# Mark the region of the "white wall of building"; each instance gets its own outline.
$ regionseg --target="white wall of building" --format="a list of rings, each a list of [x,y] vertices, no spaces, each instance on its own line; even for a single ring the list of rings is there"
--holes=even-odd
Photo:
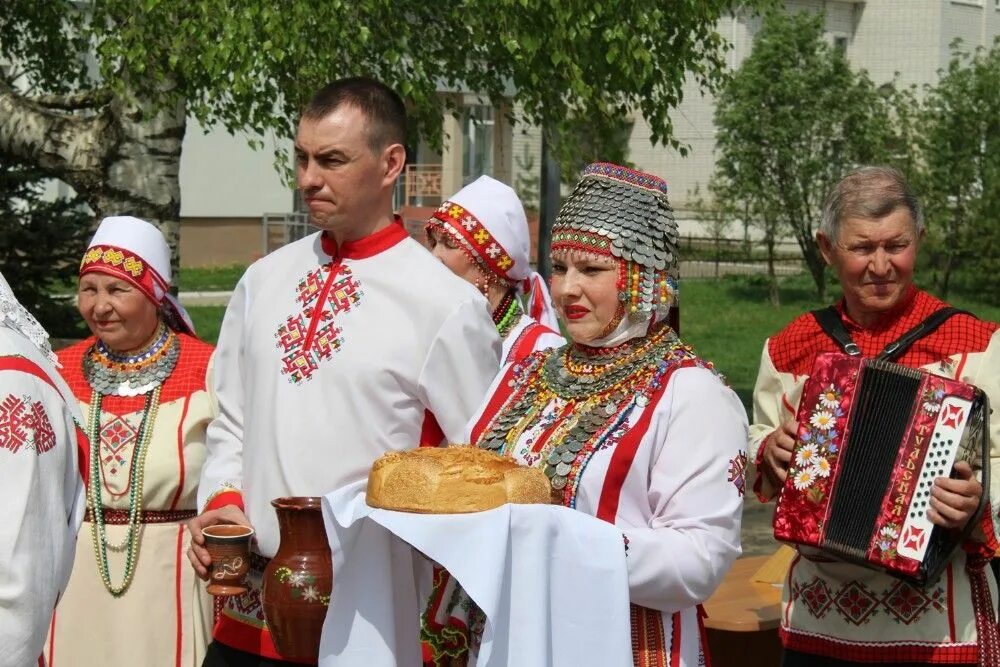
[[[188,218],[202,218],[223,217],[227,218],[258,217],[265,213],[292,212],[293,190],[283,181],[283,175],[275,165],[275,149],[279,150],[290,159],[292,142],[268,137],[260,150],[250,148],[251,136],[245,133],[229,134],[225,129],[217,127],[207,131],[193,119],[189,119],[183,145],[179,177],[182,195],[181,216]]]

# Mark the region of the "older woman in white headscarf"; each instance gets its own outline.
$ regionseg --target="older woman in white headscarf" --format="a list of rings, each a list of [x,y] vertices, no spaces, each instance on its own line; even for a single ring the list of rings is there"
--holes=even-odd
[[[538,273],[531,269],[529,258],[530,241],[527,221],[521,201],[510,187],[488,176],[482,176],[454,195],[436,211],[425,227],[432,253],[456,275],[475,285],[486,297],[503,343],[501,364],[521,360],[533,351],[561,346],[565,341],[558,333],[559,327],[547,288]],[[527,312],[520,299],[523,295],[527,302]]]
[[[217,409],[207,378],[213,347],[196,338],[185,312],[168,292],[171,282],[170,251],[160,231],[148,222],[130,217],[104,218],[84,255],[79,271],[79,310],[94,336],[59,352],[63,375],[81,405],[90,442],[85,458],[89,475],[87,516],[77,549],[73,575],[54,615],[47,649],[49,665],[200,665],[209,637],[213,604],[185,559],[189,539],[184,522],[195,515],[197,486],[205,454],[205,432]]]
[[[0,481],[6,510],[0,528],[0,649],[3,665],[34,665],[40,656],[55,600],[69,578],[76,536],[84,511],[84,485],[78,465],[78,447],[86,444],[78,430],[79,412],[71,391],[59,376],[45,329],[19,304],[4,277],[0,273]]]

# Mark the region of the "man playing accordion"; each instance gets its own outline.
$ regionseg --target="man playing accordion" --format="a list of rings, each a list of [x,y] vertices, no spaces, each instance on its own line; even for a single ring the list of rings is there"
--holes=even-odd
[[[996,583],[985,563],[1000,547],[997,536],[998,478],[994,473],[984,513],[976,517],[984,489],[971,465],[957,462],[951,476],[934,480],[926,515],[934,525],[960,532],[971,519],[977,522],[938,580],[923,588],[878,570],[834,559],[810,549],[799,549],[785,581],[780,628],[785,667],[817,667],[862,664],[1000,664],[996,619]],[[840,280],[844,298],[823,317],[806,312],[765,343],[755,389],[748,478],[762,503],[775,498],[785,482],[797,437],[797,412],[805,384],[818,354],[843,351],[849,345],[864,358],[875,357],[948,305],[913,286],[913,271],[924,228],[920,204],[899,171],[867,166],[850,173],[829,193],[817,239],[821,252]],[[997,325],[958,311],[927,326],[894,362],[979,386],[994,405],[1000,405],[1000,336]],[[1000,419],[993,419],[988,436],[993,471],[1000,456]],[[981,593],[973,604],[973,587],[991,592],[991,598]]]

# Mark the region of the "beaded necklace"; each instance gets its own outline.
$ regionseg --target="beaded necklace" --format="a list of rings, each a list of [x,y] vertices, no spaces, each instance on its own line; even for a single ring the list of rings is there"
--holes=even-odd
[[[629,416],[635,407],[645,407],[661,385],[669,370],[680,365],[703,365],[688,346],[682,344],[669,327],[663,327],[650,336],[631,340],[614,348],[597,350],[571,344],[536,357],[515,371],[511,384],[514,391],[485,429],[477,445],[510,456],[527,430],[539,430],[538,438],[531,447],[530,458],[542,466],[554,491],[565,505],[574,506],[579,477],[593,453],[616,442],[625,432]]]
[[[497,307],[492,313],[492,318],[496,326],[501,339],[506,339],[515,324],[519,321],[522,311],[520,304],[513,291],[508,291]]]
[[[98,341],[84,357],[82,370],[92,389],[88,419],[88,435],[90,442],[90,471],[88,489],[88,504],[92,514],[91,529],[98,570],[105,587],[113,597],[121,597],[128,589],[133,579],[138,555],[143,499],[145,463],[159,407],[162,385],[173,369],[179,356],[179,343],[175,333],[161,324],[150,343],[134,354],[126,355],[114,352]],[[104,483],[101,461],[101,420],[103,399],[107,395],[137,396],[143,394],[145,398],[135,446],[132,453],[128,484],[122,495],[129,494],[129,507],[124,539],[119,543],[109,541],[105,524]],[[112,583],[107,551],[125,552],[125,567],[120,584]]]
[[[128,487],[129,499],[129,508],[124,540],[116,545],[109,542],[104,519],[102,470],[100,464],[100,418],[103,395],[95,391],[92,395],[89,418],[90,454],[90,480],[88,491],[88,501],[93,519],[91,529],[96,559],[100,575],[106,588],[113,597],[120,597],[127,591],[133,579],[138,555],[138,541],[143,494],[145,462],[159,405],[159,401],[162,385],[158,385],[146,396],[137,444],[132,453],[131,474]],[[115,585],[111,580],[107,553],[108,549],[118,552],[125,551],[126,564],[121,584]]]

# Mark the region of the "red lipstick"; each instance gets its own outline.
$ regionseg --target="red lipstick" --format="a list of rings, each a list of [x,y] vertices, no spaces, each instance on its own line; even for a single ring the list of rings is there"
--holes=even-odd
[[[569,305],[564,307],[564,312],[567,318],[571,320],[579,319],[592,312],[588,309],[579,305]]]

